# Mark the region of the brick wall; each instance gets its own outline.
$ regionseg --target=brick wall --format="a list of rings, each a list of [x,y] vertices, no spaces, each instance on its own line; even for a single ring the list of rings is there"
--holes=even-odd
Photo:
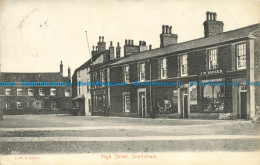
[[[199,73],[206,70],[206,50],[197,50],[199,51],[195,51],[188,53],[188,74],[191,75],[196,75],[201,74]]]

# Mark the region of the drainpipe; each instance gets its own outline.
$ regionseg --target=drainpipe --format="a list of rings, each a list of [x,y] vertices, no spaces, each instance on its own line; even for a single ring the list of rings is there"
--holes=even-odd
[[[153,113],[152,104],[152,84],[151,86],[152,82],[151,75],[152,75],[151,72],[151,63],[148,59],[148,61],[150,65],[150,112]]]

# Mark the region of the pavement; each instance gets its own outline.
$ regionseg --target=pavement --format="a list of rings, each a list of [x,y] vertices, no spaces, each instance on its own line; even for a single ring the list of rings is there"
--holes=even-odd
[[[73,116],[56,114],[50,115],[5,115],[3,121],[0,121],[0,152],[2,155],[23,154],[65,154],[69,153],[73,154],[84,153],[143,153],[166,152],[198,152],[227,151],[252,152],[260,150],[260,125],[249,121],[227,120],[212,120],[168,119],[152,119],[130,118],[121,117],[83,116]]]

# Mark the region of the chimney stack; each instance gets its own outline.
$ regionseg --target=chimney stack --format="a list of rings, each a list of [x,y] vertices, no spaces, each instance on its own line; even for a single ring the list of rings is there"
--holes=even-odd
[[[68,78],[70,82],[71,80],[71,70],[69,66],[68,68]]]
[[[110,41],[110,45],[109,50],[110,56],[109,54],[110,58],[109,56],[110,60],[110,61],[114,59],[114,49],[112,41]]]
[[[119,59],[120,57],[121,48],[119,44],[119,42],[117,43],[116,52],[116,58]],[[125,40],[125,43],[127,43],[127,40]]]
[[[160,47],[164,47],[170,45],[177,44],[178,35],[176,34],[172,34],[172,26],[167,25],[163,25],[162,28],[162,34],[160,34]]]
[[[100,37],[102,36],[99,36],[99,42],[97,43],[98,47],[98,51],[97,49],[98,52],[102,52],[106,50],[106,42],[104,42],[104,36]]]
[[[213,12],[206,12],[206,22],[205,20],[203,24],[204,26],[204,37],[210,37],[210,36],[218,34],[223,32],[223,27],[224,25],[222,21],[217,21],[216,16],[217,18],[217,14]]]
[[[126,55],[134,54],[139,52],[139,46],[138,45],[134,45],[134,40],[127,39],[129,40],[125,40],[124,51],[124,57],[128,56]]]
[[[63,65],[61,60],[60,69],[60,76],[64,77],[63,76]]]
[[[139,41],[139,52],[145,51],[148,50],[148,46],[147,48],[146,43],[145,41]]]

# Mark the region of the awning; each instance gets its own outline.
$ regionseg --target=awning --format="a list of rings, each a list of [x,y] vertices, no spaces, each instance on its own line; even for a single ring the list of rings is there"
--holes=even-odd
[[[78,95],[77,97],[73,98],[73,100],[84,99],[85,99],[84,94],[80,94],[82,95]]]

